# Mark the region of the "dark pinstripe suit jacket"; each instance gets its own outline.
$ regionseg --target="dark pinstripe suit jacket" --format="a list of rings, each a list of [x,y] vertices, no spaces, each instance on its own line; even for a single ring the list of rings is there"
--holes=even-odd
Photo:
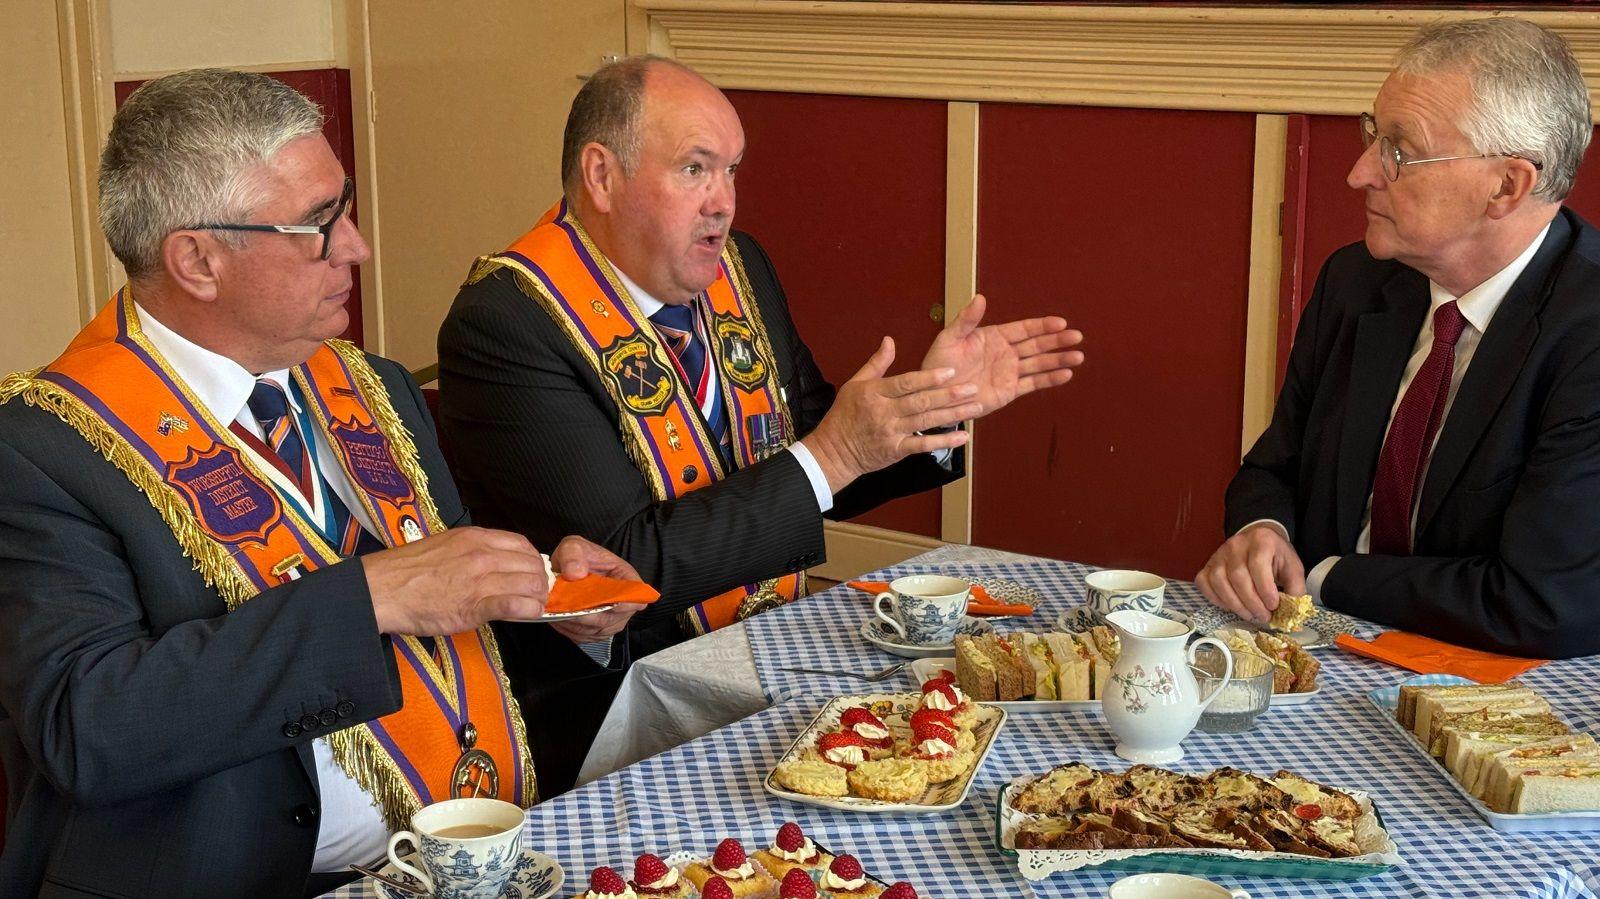
[[[739,585],[812,566],[824,560],[822,521],[810,484],[792,454],[781,453],[672,502],[656,502],[643,476],[627,457],[617,429],[618,413],[602,383],[538,304],[523,294],[505,270],[461,290],[440,332],[440,420],[462,493],[478,524],[520,531],[546,550],[566,534],[578,534],[602,543],[632,563],[644,579],[662,591],[662,599],[634,619],[627,642],[635,655],[681,641],[674,616],[694,603]],[[752,237],[736,232],[735,237],[775,353],[780,386],[785,389],[800,437],[816,426],[836,396],[797,332],[770,259]],[[962,472],[959,452],[948,470],[924,454],[863,478],[838,494],[828,517],[845,519],[894,497],[943,484]],[[556,665],[593,666],[568,644]]]
[[[310,742],[328,732],[391,713],[401,706],[400,685],[388,639],[379,635],[361,563],[350,559],[258,595],[232,612],[195,569],[147,498],[75,431],[52,415],[16,400],[0,407],[0,726],[0,749],[9,783],[8,829],[0,864],[0,896],[296,897],[305,893],[320,825],[319,790]],[[403,422],[413,433],[441,516],[454,526],[466,523],[419,390],[399,364],[369,356]],[[308,714],[335,720],[331,726],[285,728]]]

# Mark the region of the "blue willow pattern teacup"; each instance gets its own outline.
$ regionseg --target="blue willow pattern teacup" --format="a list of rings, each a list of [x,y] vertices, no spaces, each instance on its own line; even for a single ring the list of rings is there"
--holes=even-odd
[[[418,878],[436,899],[496,899],[501,896],[520,859],[523,810],[510,803],[488,798],[467,798],[442,801],[422,808],[412,818],[412,831],[400,831],[391,837],[388,847],[389,859],[396,869]],[[408,842],[417,846],[417,853],[402,860],[397,847]]]
[[[952,643],[958,627],[966,611],[971,586],[961,579],[937,575],[910,575],[893,580],[888,592],[879,595],[875,601],[874,613],[908,644],[922,646],[944,645]],[[887,613],[884,607],[886,600],[889,606]]]

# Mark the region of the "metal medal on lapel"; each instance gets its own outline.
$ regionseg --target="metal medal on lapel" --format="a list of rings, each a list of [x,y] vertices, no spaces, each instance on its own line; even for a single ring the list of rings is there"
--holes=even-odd
[[[462,754],[456,763],[451,776],[451,795],[456,798],[472,798],[486,793],[490,797],[499,798],[499,785],[497,767],[493,759],[486,751],[475,748],[477,733],[475,726],[468,720],[462,726],[458,735]],[[465,792],[470,787],[470,793]]]
[[[401,521],[401,529],[402,535],[406,543],[411,543],[421,540],[423,536],[420,526],[416,520],[409,516],[404,516]]]
[[[171,413],[161,412],[159,416],[159,422],[156,429],[159,434],[164,437],[168,436],[173,432],[183,433],[189,431],[189,425],[187,421]]]
[[[760,461],[784,449],[789,443],[787,427],[784,416],[779,412],[750,415],[746,420],[746,426],[752,458],[756,461]]]

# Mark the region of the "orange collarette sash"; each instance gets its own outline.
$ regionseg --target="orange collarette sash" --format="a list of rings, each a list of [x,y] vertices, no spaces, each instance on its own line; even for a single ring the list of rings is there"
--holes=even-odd
[[[466,283],[474,283],[502,267],[512,270],[523,293],[540,303],[604,383],[619,412],[618,428],[630,458],[648,481],[657,502],[673,499],[721,480],[729,473],[681,371],[604,255],[595,248],[582,226],[563,201],[544,215],[537,225],[502,254],[479,258]],[[745,467],[783,449],[795,438],[789,412],[777,390],[774,355],[737,250],[731,240],[725,245],[715,282],[693,302],[701,303],[712,336],[706,349],[718,368],[736,467]],[[681,618],[689,634],[705,633],[791,601],[803,593],[803,574],[791,574],[734,589],[701,602]]]
[[[17,397],[54,414],[73,427],[148,496],[185,552],[231,611],[259,593],[343,559],[316,528],[278,494],[257,456],[205,409],[140,330],[129,290],[120,291],[52,364],[30,374],[14,374],[0,382],[0,404]],[[434,641],[432,652],[416,637],[400,636],[391,640],[401,681],[403,707],[392,714],[329,734],[328,739],[339,766],[377,799],[390,829],[403,829],[420,806],[453,796],[452,773],[463,750],[459,734],[469,720],[477,733],[475,748],[489,752],[500,775],[499,797],[526,807],[537,800],[536,782],[519,709],[510,692],[493,635],[486,627]],[[393,409],[380,379],[354,345],[333,339],[293,372],[312,414],[388,548],[444,530],[409,433]]]

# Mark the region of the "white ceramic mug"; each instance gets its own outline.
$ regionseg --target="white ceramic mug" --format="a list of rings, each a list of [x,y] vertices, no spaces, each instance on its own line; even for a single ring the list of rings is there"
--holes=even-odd
[[[390,839],[387,850],[389,861],[398,869],[419,879],[436,899],[495,899],[502,894],[521,858],[521,833],[524,820],[524,811],[511,803],[489,798],[462,798],[433,803],[413,814],[410,831],[397,832]],[[403,861],[397,848],[404,842],[417,846],[417,854]],[[412,863],[420,858],[421,868]]]
[[[1086,577],[1085,582],[1087,589],[1086,604],[1095,615],[1101,618],[1115,611],[1126,608],[1152,613],[1156,613],[1162,606],[1166,581],[1159,576],[1141,571],[1108,569],[1094,572]]]
[[[878,595],[874,602],[874,613],[908,644],[922,646],[946,645],[951,643],[966,611],[970,595],[970,584],[958,578],[938,575],[910,575],[893,580],[889,591]],[[886,613],[884,606],[887,601],[889,609]]]
[[[1110,899],[1250,899],[1250,894],[1243,890],[1228,889],[1211,881],[1187,875],[1162,873],[1149,873],[1126,877],[1113,884],[1109,893]]]

